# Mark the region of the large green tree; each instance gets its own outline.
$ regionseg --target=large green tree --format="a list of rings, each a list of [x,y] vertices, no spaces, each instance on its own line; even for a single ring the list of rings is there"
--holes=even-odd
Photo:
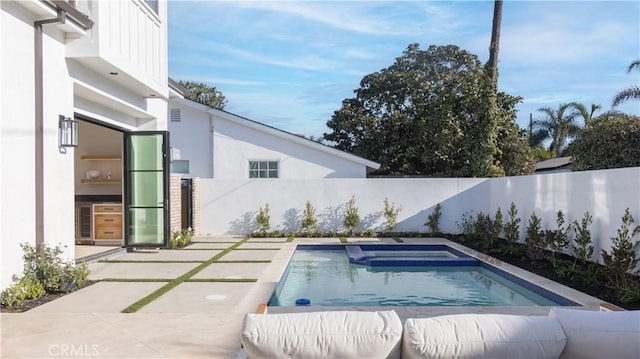
[[[499,140],[509,139],[511,145],[527,144],[519,140],[514,107],[520,99],[503,93],[496,93],[494,84],[486,74],[477,56],[453,45],[441,46],[431,46],[426,50],[421,50],[418,44],[411,44],[391,66],[366,76],[361,80],[360,88],[355,90],[355,97],[344,100],[340,109],[335,112],[326,125],[333,131],[324,135],[326,139],[335,143],[337,148],[358,154],[381,163],[380,174],[399,175],[467,176],[491,176],[507,174],[521,174],[505,171],[505,167],[512,169],[519,166],[505,166],[505,162],[513,159],[508,151],[501,151]]]
[[[592,121],[578,136],[572,143],[571,149],[572,161],[572,170],[591,170],[640,166],[640,117],[619,113],[600,115]]]
[[[624,102],[631,100],[640,100],[640,86],[633,86],[626,89],[617,94],[613,101],[612,106],[615,107]],[[640,70],[640,60],[636,60],[629,65],[627,72],[631,72],[634,68]]]
[[[210,86],[206,84],[202,83],[186,81],[179,81],[180,85],[186,88],[189,92],[184,96],[188,99],[216,109],[223,110],[227,103],[226,97],[214,86]]]
[[[537,110],[543,113],[545,117],[534,121],[533,125],[537,134],[544,134],[544,139],[551,139],[549,150],[555,153],[556,157],[561,156],[562,152],[566,147],[570,139],[574,138],[579,132],[581,128],[575,119],[580,116],[580,112],[575,110],[572,104],[568,103],[564,103],[559,105],[557,109],[549,107],[544,107]]]

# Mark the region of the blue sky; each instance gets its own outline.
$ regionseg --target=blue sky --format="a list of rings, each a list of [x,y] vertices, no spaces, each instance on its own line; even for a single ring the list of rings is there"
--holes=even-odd
[[[454,44],[477,55],[483,62],[487,61],[494,1],[203,1],[169,0],[169,75],[175,80],[203,82],[217,87],[228,99],[227,111],[291,132],[316,137],[328,131],[326,123],[345,98],[353,97],[362,77],[391,65],[411,43],[419,43],[422,50],[434,45]],[[518,106],[518,122],[522,128],[527,126],[530,112],[536,118],[542,115],[535,110],[541,107],[557,107],[560,103],[578,101],[589,107],[593,102],[608,110],[615,94],[625,88],[640,84],[640,70],[627,74],[626,69],[631,62],[640,58],[640,1],[510,1],[504,1],[499,58],[499,90],[525,98]],[[632,101],[618,107],[620,111],[640,115],[640,101]]]

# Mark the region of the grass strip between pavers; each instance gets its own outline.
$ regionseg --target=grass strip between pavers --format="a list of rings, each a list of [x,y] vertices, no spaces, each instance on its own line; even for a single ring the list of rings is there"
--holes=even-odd
[[[402,239],[395,237],[394,236],[393,240],[398,243],[403,243],[404,241]]]
[[[240,251],[244,251],[242,250],[249,251],[268,250],[279,250],[282,248],[237,248],[234,250]]]
[[[161,278],[103,278],[105,279],[100,279],[99,282],[170,282],[175,279],[169,278],[165,279]]]
[[[102,263],[203,263],[206,261],[204,260],[100,260],[97,262]]]
[[[236,279],[230,278],[196,278],[192,279],[188,279],[184,281],[187,282],[215,282],[236,283],[257,282],[257,279],[243,278],[234,278]]]
[[[194,251],[205,250],[209,251],[218,250],[222,250],[222,248],[190,248],[186,247],[179,250],[188,251]]]
[[[218,263],[261,263],[270,263],[273,261],[269,260],[220,260],[215,263]]]
[[[143,298],[121,311],[123,313],[134,313],[166,293],[192,277],[228,253],[249,240],[249,238],[244,239],[235,243],[214,256],[208,260],[175,279]]]
[[[279,244],[279,243],[283,244],[289,242],[286,240],[282,240],[284,241],[250,241],[248,242],[249,244],[254,243],[273,244]]]
[[[236,242],[231,242],[233,241],[228,242],[224,241],[226,242],[219,241],[221,242],[216,241],[212,242],[208,241],[191,241],[190,244],[202,243],[207,244],[229,244],[238,243]]]

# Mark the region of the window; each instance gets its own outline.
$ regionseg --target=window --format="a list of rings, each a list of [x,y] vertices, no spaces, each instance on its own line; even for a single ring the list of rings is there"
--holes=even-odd
[[[278,161],[249,161],[249,178],[278,178]]]
[[[170,165],[170,171],[171,173],[175,173],[188,174],[189,172],[189,160],[173,160]]]

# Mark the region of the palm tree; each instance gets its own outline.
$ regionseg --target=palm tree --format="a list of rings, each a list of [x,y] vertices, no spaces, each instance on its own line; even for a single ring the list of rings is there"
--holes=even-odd
[[[577,111],[571,109],[574,106],[568,103],[558,105],[557,111],[549,107],[544,107],[537,110],[545,114],[546,118],[539,120],[535,120],[533,124],[537,132],[547,134],[547,138],[551,138],[551,143],[548,149],[554,153],[558,158],[567,144],[567,140],[574,137],[582,129],[577,125],[575,119],[581,114]]]
[[[572,107],[577,111],[578,111],[579,115],[583,118],[585,127],[587,126],[587,125],[594,117],[595,112],[601,109],[602,108],[600,105],[596,104],[591,104],[591,110],[589,111],[586,106],[580,103],[576,102],[571,102],[570,105]]]
[[[489,77],[496,88],[497,88],[497,74],[499,45],[502,14],[502,10],[503,0],[494,0],[494,10],[492,28],[492,34],[491,38],[489,59],[487,64],[489,71]]]
[[[614,107],[626,101],[631,99],[640,100],[640,86],[633,86],[618,93],[614,99],[612,105]],[[640,60],[636,60],[630,64],[627,70],[628,73],[632,71],[635,67],[640,71]]]

